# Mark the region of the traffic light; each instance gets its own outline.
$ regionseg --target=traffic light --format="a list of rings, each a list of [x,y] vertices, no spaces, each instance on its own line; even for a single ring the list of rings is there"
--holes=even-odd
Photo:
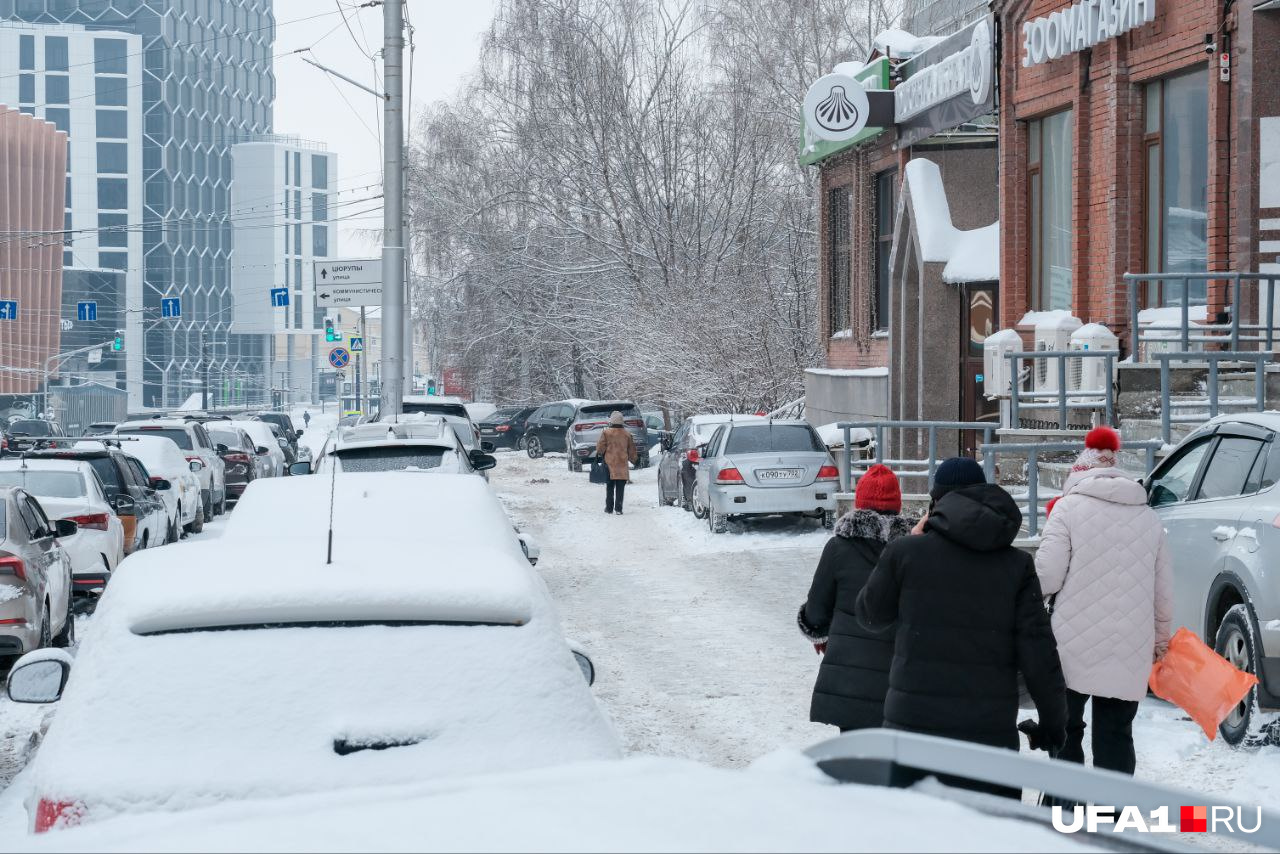
[[[122,336],[116,336],[113,341],[111,349],[115,352],[123,351],[124,347],[124,340]]]
[[[333,320],[327,316],[325,319],[325,338],[326,342],[333,342],[339,340],[336,334]]]

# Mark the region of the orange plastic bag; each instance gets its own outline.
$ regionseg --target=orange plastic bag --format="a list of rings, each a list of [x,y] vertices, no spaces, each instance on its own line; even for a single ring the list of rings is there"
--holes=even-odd
[[[1187,628],[1182,627],[1172,636],[1166,657],[1154,664],[1149,681],[1150,689],[1159,697],[1173,703],[1188,713],[1212,742],[1216,737],[1219,726],[1235,706],[1243,700],[1258,682],[1257,677],[1238,669],[1205,644]]]

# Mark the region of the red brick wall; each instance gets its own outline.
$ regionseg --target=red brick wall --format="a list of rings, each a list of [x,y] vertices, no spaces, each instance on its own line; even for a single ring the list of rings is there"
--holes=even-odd
[[[873,330],[872,305],[875,281],[875,180],[878,173],[898,167],[898,154],[893,149],[893,133],[885,133],[876,140],[825,161],[818,167],[821,173],[818,185],[819,225],[820,341],[826,353],[828,368],[850,369],[883,366],[888,364],[888,339]],[[849,186],[851,190],[851,283],[850,318],[829,318],[830,250],[828,239],[828,192],[840,186]],[[847,328],[852,330],[852,338],[831,339],[832,333]]]
[[[1030,307],[1029,233],[1027,195],[1027,121],[1073,107],[1075,182],[1073,189],[1073,311],[1085,321],[1103,322],[1119,334],[1127,324],[1127,293],[1122,274],[1145,271],[1145,165],[1143,161],[1143,83],[1199,66],[1209,78],[1209,269],[1231,269],[1233,232],[1246,226],[1231,205],[1232,176],[1242,177],[1233,160],[1233,131],[1239,118],[1232,115],[1232,87],[1218,82],[1218,70],[1204,51],[1204,35],[1219,30],[1221,3],[1216,0],[1159,0],[1156,20],[1092,48],[1030,68],[1022,68],[1021,23],[1070,5],[1072,0],[997,0],[995,10],[1001,25],[1000,111],[1001,317],[1002,326],[1013,326]],[[1220,307],[1226,295],[1214,293],[1211,300]]]

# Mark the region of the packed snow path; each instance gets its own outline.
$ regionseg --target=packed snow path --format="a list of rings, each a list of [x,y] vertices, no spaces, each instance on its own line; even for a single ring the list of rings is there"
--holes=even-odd
[[[827,534],[816,521],[768,519],[743,525],[743,533],[711,534],[706,523],[677,507],[658,507],[655,467],[633,472],[622,516],[604,514],[605,487],[589,483],[586,473],[570,474],[563,454],[532,460],[522,453],[502,453],[490,479],[516,524],[536,537],[542,551],[539,568],[558,604],[567,634],[584,644],[597,668],[596,694],[612,717],[629,751],[691,758],[722,766],[743,766],[771,749],[786,746],[802,747],[835,734],[835,729],[808,722],[809,699],[819,658],[797,630],[794,617],[805,596]]]

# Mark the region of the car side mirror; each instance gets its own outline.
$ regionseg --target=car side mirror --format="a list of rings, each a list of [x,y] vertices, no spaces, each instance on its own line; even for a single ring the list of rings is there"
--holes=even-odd
[[[288,469],[288,474],[293,476],[302,475],[308,475],[312,474],[311,465],[309,461],[299,461],[290,465]]]
[[[74,521],[67,519],[54,520],[54,536],[61,538],[67,538],[73,536],[77,533],[79,525]]]
[[[197,473],[204,468],[204,463],[199,460],[192,460],[189,464],[190,472]]]
[[[255,453],[260,456],[269,455],[270,451],[266,446],[257,446],[255,449]]]
[[[573,655],[582,673],[584,678],[589,686],[593,685],[595,680],[595,673],[594,666],[590,658],[585,654],[577,650],[573,650]]]
[[[289,443],[283,436],[277,439],[278,444],[282,449],[288,447]]]
[[[151,488],[157,491],[166,491],[172,488],[171,482],[163,478],[157,477],[150,478],[150,484]]]
[[[227,445],[219,443],[215,448],[216,452],[220,455],[228,453],[230,449]]]
[[[480,441],[480,450],[486,454],[490,454],[494,452],[496,448],[493,442],[485,440]]]
[[[41,704],[56,702],[61,697],[71,670],[72,657],[65,650],[54,648],[46,648],[31,652],[21,657],[10,670],[7,682],[7,693],[11,701],[18,703]]]
[[[700,459],[704,459],[708,457],[708,452],[709,444],[704,444],[697,447],[697,451]]]
[[[112,505],[118,515],[133,515],[136,511],[136,502],[131,495],[117,495],[112,504]]]
[[[473,450],[468,453],[468,457],[472,467],[478,471],[483,471],[495,468],[497,463],[496,458],[482,450]]]

